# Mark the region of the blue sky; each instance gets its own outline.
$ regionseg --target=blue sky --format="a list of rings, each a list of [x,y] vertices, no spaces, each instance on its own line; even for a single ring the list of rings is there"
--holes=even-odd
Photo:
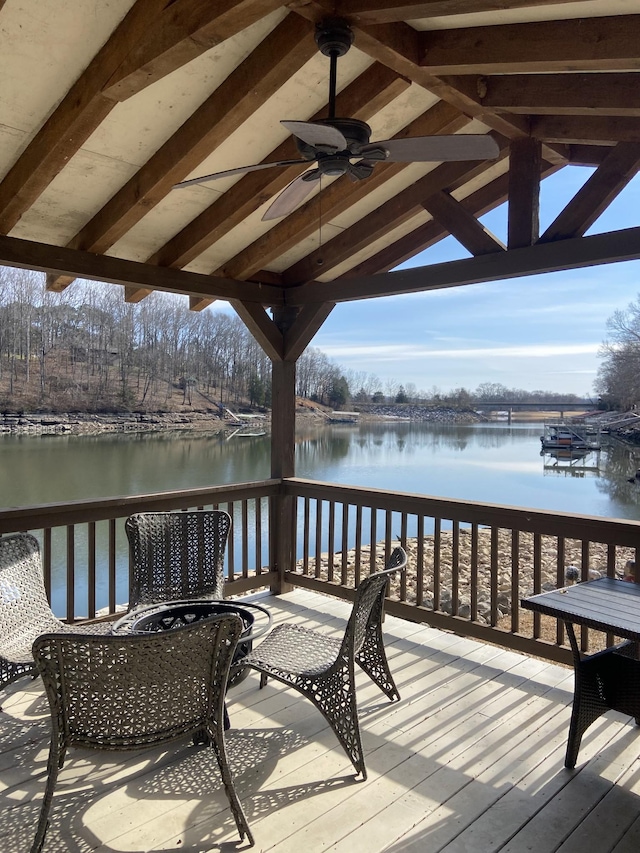
[[[423,293],[338,304],[311,343],[344,369],[377,375],[383,387],[389,381],[414,384],[417,390],[449,390],[461,386],[473,391],[482,382],[498,382],[507,387],[591,395],[599,363],[598,352],[607,335],[606,322],[616,309],[623,309],[640,294],[640,260]],[[540,223],[542,232],[592,173],[592,169],[567,167],[542,183]],[[638,225],[637,211],[640,206],[640,176],[636,176],[587,233],[598,233]],[[406,267],[470,257],[466,250],[450,237],[408,262]],[[488,228],[506,243],[507,212],[505,204],[481,219]]]

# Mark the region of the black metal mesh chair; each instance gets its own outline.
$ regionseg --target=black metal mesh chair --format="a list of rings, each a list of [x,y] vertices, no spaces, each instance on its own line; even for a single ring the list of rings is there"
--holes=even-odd
[[[359,665],[391,700],[400,698],[387,662],[381,627],[385,594],[390,575],[406,567],[407,556],[404,550],[398,547],[393,552],[385,569],[366,578],[358,586],[356,597],[343,639],[334,639],[314,630],[285,623],[276,627],[254,651],[240,660],[238,665],[246,665],[261,672],[261,688],[270,676],[297,690],[313,702],[329,723],[357,772],[361,774],[363,780],[367,778],[358,718],[355,687],[355,662]]]
[[[144,635],[79,636],[75,634],[48,634],[38,637],[33,646],[33,655],[44,684],[50,707],[52,728],[46,788],[32,853],[39,853],[43,846],[48,824],[48,818],[59,771],[69,746],[111,751],[134,750],[166,743],[205,730],[217,758],[225,790],[241,839],[246,835],[252,845],[253,838],[235,790],[226,755],[223,727],[223,701],[230,664],[242,627],[242,621],[235,614],[205,620],[169,631]]]
[[[131,559],[129,609],[157,602],[201,598],[223,599],[224,593],[224,554],[231,523],[230,515],[222,510],[197,510],[184,512],[148,512],[131,515],[125,522],[125,529],[129,540]]]
[[[32,653],[32,644],[36,637],[42,633],[59,631],[104,634],[110,630],[110,623],[84,623],[74,626],[65,624],[52,613],[46,594],[38,539],[27,533],[20,533],[0,537],[0,690],[20,677],[37,674]]]

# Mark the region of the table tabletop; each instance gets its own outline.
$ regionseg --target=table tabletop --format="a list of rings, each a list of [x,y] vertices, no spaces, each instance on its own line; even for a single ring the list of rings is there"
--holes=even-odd
[[[584,625],[594,629],[612,633],[619,637],[640,641],[640,584],[611,578],[603,578],[524,598],[521,602],[522,607],[575,624]]]

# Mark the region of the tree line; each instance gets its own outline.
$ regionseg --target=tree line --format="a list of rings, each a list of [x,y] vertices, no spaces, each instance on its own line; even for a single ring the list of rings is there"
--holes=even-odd
[[[0,409],[70,411],[158,410],[189,406],[199,409],[215,406],[269,407],[271,402],[271,363],[241,320],[234,314],[214,304],[198,313],[188,309],[185,298],[156,291],[138,303],[125,303],[121,289],[107,284],[78,282],[61,293],[46,291],[42,274],[0,267]],[[509,388],[497,383],[483,383],[473,391],[461,387],[445,393],[434,386],[428,392],[397,380],[382,381],[375,374],[345,370],[316,348],[309,346],[297,364],[297,395],[336,409],[359,403],[445,405],[465,408],[482,401],[534,402],[579,399],[573,395]]]
[[[640,296],[632,302],[625,309],[617,310],[607,321],[608,338],[603,344],[599,354],[602,359],[595,384],[595,388],[603,408],[618,410],[629,410],[636,407],[640,398]]]

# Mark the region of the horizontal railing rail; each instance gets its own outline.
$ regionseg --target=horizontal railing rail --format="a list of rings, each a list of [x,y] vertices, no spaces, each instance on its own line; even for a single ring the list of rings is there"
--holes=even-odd
[[[520,608],[521,597],[566,585],[575,573],[581,582],[598,573],[612,577],[621,574],[626,561],[640,556],[640,522],[495,505],[287,478],[201,489],[15,509],[0,510],[0,534],[30,530],[41,540],[46,584],[56,614],[70,621],[116,611],[127,604],[130,559],[123,524],[127,515],[147,510],[178,510],[213,506],[228,509],[234,521],[226,555],[226,595],[242,594],[267,587],[301,586],[350,600],[361,578],[382,566],[396,544],[404,545],[409,555],[407,571],[391,588],[387,611],[401,617],[567,664],[571,659],[564,628],[554,620]],[[584,629],[579,640],[585,652],[616,641]],[[293,504],[293,514],[274,512],[274,502],[282,498]],[[290,551],[275,548],[277,536],[292,546]],[[277,566],[275,554],[284,555],[286,565]],[[287,531],[275,530],[275,518]],[[286,518],[290,518],[294,529],[289,532]]]
[[[67,621],[112,614],[126,607],[129,588],[129,551],[124,526],[125,518],[134,513],[148,511],[165,511],[215,507],[225,509],[233,519],[225,556],[225,595],[241,594],[270,585],[275,577],[269,570],[272,529],[269,501],[279,493],[280,480],[268,480],[259,482],[207,488],[1,510],[0,515],[0,533],[31,532],[40,541],[46,589],[56,615]]]
[[[636,559],[640,541],[640,522],[527,509],[371,489],[350,487],[293,478],[283,481],[284,490],[296,500],[296,550],[298,558],[295,570],[285,574],[284,581],[325,592],[330,584],[335,594],[350,598],[363,573],[380,569],[397,543],[407,549],[410,558],[404,577],[392,587],[389,613],[568,664],[571,659],[562,624],[520,608],[520,598],[566,585],[575,573],[581,582],[597,575],[620,576],[627,560]],[[592,650],[604,639],[585,629],[580,636],[583,650]],[[605,643],[612,644],[615,638],[608,636]]]

